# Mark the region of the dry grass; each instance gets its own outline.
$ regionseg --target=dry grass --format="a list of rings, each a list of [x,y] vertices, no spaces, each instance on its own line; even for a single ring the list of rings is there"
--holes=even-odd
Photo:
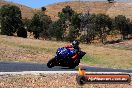
[[[46,74],[48,75],[44,74],[40,74],[42,75],[17,75],[11,76],[13,75],[8,75],[0,76],[0,88],[132,88],[132,82],[129,84],[86,84],[83,86],[78,85],[76,81],[76,74]]]
[[[37,62],[46,63],[49,59],[49,58],[53,57],[48,53],[52,52],[52,50],[50,50],[47,48],[42,48],[40,45],[39,47],[39,43],[38,41],[38,46],[34,45],[37,44],[37,39],[36,41],[32,40],[29,39],[29,42],[28,39],[25,39],[12,37],[1,36],[0,39],[0,60],[3,61],[15,61],[30,62]]]
[[[51,58],[55,55],[56,50],[58,47],[62,47],[66,45],[68,43],[64,42],[60,42],[50,41],[43,40],[27,39],[14,37],[0,36],[0,60],[3,61],[17,61],[30,62],[34,62],[45,63]],[[91,45],[81,44],[81,49],[87,53],[87,55],[82,59],[82,63],[90,65],[94,66],[93,65],[105,67],[119,68],[126,69],[132,69],[132,52],[131,50],[121,49],[110,48],[105,46],[101,46]],[[130,40],[129,43],[130,45],[132,42],[132,40]]]

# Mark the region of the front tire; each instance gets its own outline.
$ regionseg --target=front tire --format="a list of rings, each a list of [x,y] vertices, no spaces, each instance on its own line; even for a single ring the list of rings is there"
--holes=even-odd
[[[55,59],[53,57],[52,59],[48,61],[47,66],[49,68],[51,68],[55,66]]]

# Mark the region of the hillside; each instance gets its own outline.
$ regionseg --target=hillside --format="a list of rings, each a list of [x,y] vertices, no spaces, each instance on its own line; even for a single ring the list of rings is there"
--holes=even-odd
[[[117,15],[124,15],[129,18],[132,19],[132,2],[126,3],[128,2],[117,2],[113,3],[103,2],[82,2],[72,1],[70,2],[62,2],[53,4],[46,6],[47,10],[46,9],[46,14],[50,16],[53,20],[57,20],[58,18],[58,11],[59,13],[62,9],[63,8],[68,5],[72,7],[75,11],[80,12],[86,13],[89,9],[90,13],[104,13],[110,15],[112,17],[116,16]],[[22,12],[22,17],[25,18],[31,18],[34,12],[39,11],[37,10],[41,8],[33,8],[35,9],[26,6],[24,5],[19,4],[5,1],[0,1],[0,7],[6,4],[12,4],[17,6],[20,7],[20,8]]]
[[[0,1],[0,7],[4,5],[9,4],[18,6],[21,10],[22,12],[22,16],[23,18],[27,18],[31,19],[31,16],[32,18],[34,11],[35,13],[35,9],[33,9],[27,6],[15,3],[4,1]]]
[[[52,19],[56,20],[57,18],[58,20],[58,12],[62,10],[62,8],[63,8],[68,5],[72,7],[75,11],[80,12],[86,13],[89,9],[90,11],[90,13],[97,13],[95,14],[100,13],[104,13],[110,15],[112,17],[116,16],[117,15],[121,15],[119,14],[124,15],[127,17],[132,19],[132,2],[126,3],[128,2],[121,2],[123,3],[119,2],[112,3],[104,2],[87,2],[89,1],[85,2],[79,2],[75,1],[73,2],[62,2],[46,6],[47,9],[46,14],[50,15]]]

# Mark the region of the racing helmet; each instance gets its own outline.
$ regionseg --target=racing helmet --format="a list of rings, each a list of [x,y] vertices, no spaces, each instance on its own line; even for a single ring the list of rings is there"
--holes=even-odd
[[[73,47],[78,47],[80,43],[78,42],[80,41],[74,40],[72,43]]]

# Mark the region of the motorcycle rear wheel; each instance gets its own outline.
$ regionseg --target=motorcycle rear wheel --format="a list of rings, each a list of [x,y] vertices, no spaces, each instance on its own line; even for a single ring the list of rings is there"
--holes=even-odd
[[[80,61],[80,59],[78,59],[74,61],[69,67],[70,69],[74,69],[75,67],[79,65]]]

